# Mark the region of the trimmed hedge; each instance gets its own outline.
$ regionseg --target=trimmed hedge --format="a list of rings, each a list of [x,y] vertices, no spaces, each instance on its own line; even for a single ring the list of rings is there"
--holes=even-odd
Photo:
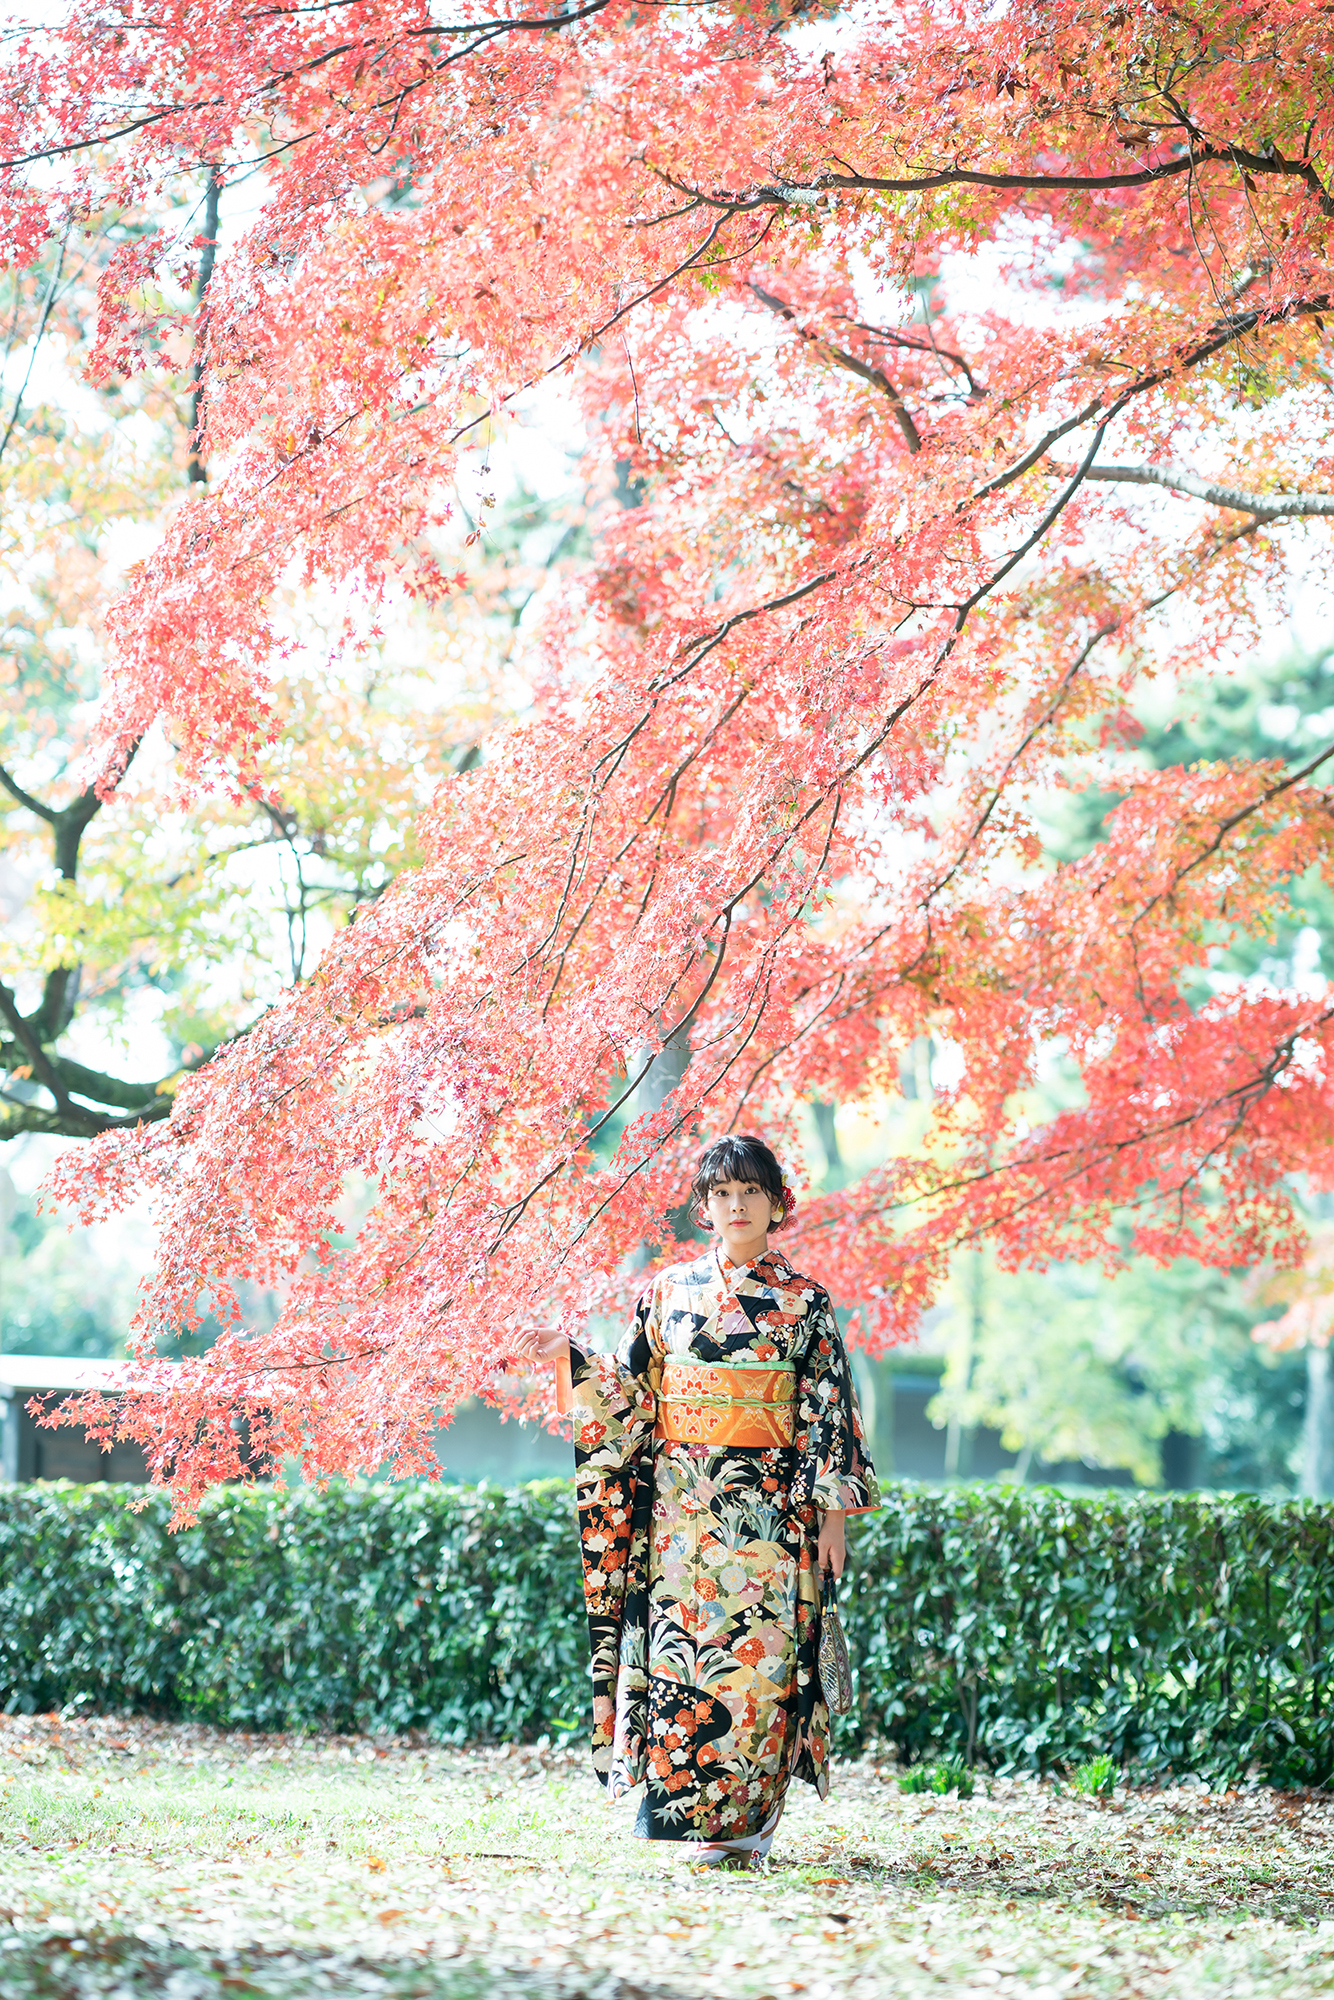
[[[445,1740],[513,1738],[587,1723],[586,1648],[569,1482],[548,1481],[514,1489],[362,1485],[286,1495],[224,1488],[208,1498],[197,1524],[172,1537],[160,1492],[137,1514],[125,1488],[38,1486],[0,1488],[0,1702],[11,1712],[84,1704],[268,1729],[429,1730]],[[896,1484],[882,1512],[853,1523],[853,1574],[842,1600],[861,1698],[841,1741],[893,1738],[908,1756],[956,1751],[1000,1768],[1068,1766],[1105,1751],[1140,1776],[1192,1770],[1220,1782],[1253,1773],[1288,1786],[1323,1783],[1334,1774],[1334,1604],[1334,1507],[1199,1495],[1073,1497],[1047,1490],[976,1487],[942,1492]]]
[[[361,1484],[277,1495],[265,1489],[221,1488],[207,1498],[193,1527],[168,1533],[169,1499],[154,1489],[142,1514],[128,1504],[136,1488],[56,1485],[0,1488],[0,1706],[31,1712],[70,1704],[188,1716],[226,1726],[387,1730],[427,1727],[446,1740],[521,1738],[564,1716],[580,1727],[588,1704],[585,1629],[570,1483],[556,1479],[516,1489]]]
[[[1140,1778],[1192,1771],[1220,1783],[1252,1774],[1286,1787],[1325,1784],[1334,1772],[1334,1506],[1199,1494],[1070,1496],[1054,1491],[1000,1486],[936,1491],[899,1487],[859,1532],[851,1644],[859,1663],[863,1730],[895,1739],[911,1757],[932,1745],[1002,1768],[1072,1766],[1106,1752]]]

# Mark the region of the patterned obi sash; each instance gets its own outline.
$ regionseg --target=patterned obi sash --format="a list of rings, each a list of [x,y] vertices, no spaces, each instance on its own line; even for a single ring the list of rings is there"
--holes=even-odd
[[[795,1376],[790,1364],[713,1364],[668,1355],[664,1360],[654,1435],[667,1441],[726,1447],[790,1447],[794,1437]]]

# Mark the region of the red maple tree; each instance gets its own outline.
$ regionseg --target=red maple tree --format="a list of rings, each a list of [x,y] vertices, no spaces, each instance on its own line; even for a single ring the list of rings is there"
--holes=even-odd
[[[237,1470],[236,1408],[263,1449],[300,1451],[313,1471],[427,1464],[433,1416],[484,1381],[517,1322],[553,1298],[571,1321],[616,1292],[628,1250],[662,1231],[701,1131],[764,1129],[782,1149],[799,1103],[892,1086],[903,1047],[933,1026],[960,1062],[923,1151],[801,1207],[791,1253],[861,1309],[853,1335],[875,1345],[910,1329],[957,1245],[989,1235],[1009,1262],[1120,1254],[1110,1221],[1131,1216],[1135,1251],[1243,1260],[1298,1243],[1286,1176],[1334,1179],[1329,1073],[1334,997],[1245,987],[1192,1003],[1186,983],[1234,933],[1265,928],[1304,869],[1330,867],[1329,749],[1298,774],[1273,761],[1139,775],[1083,860],[1043,862],[1032,800],[1125,715],[1139,676],[1222,668],[1272,623],[1293,571],[1319,575],[1334,507],[1329,406],[1334,61],[1324,9],[1269,0],[1095,9],[1067,0],[810,10],[593,1],[548,10],[356,0],[319,7],[86,0],[65,25],[12,48],[1,115],[6,231],[21,256],[68,223],[131,201],[175,218],[109,267],[100,365],[134,368],[165,317],[156,273],[188,280],[199,252],[193,188],[263,175],[263,208],[217,266],[195,321],[199,480],[117,613],[118,669],[104,706],[106,769],[163,717],[198,774],[263,742],[280,655],[268,604],[282,577],[447,591],[433,548],[454,461],[484,426],[522,425],[526,392],[551,381],[587,414],[588,455],[624,493],[546,630],[532,719],[440,793],[424,827],[425,862],[340,933],[314,977],[181,1087],[169,1121],[100,1138],[62,1172],[63,1192],[90,1208],[158,1192],[162,1251],[142,1317],[142,1352],[244,1272],[288,1287],[274,1333],[230,1332],[172,1390],[126,1414],[189,1505],[207,1481]],[[682,1084],[600,1161],[594,1145],[666,1042],[690,1051]],[[1014,1108],[1053,1043],[1078,1067],[1083,1101],[1030,1130]],[[336,1244],[336,1206],[351,1178],[372,1191],[354,1242]]]

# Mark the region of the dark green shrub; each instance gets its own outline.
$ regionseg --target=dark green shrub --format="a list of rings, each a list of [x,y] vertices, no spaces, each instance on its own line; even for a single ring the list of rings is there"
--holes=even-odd
[[[126,1488],[29,1486],[0,1489],[0,1707],[44,1710],[75,1702],[263,1728],[429,1729],[448,1740],[513,1738],[586,1723],[586,1646],[570,1484],[551,1481],[515,1489],[363,1485],[284,1495],[223,1489],[208,1498],[196,1525],[172,1537],[161,1493],[136,1515]],[[838,1727],[841,1747],[892,1738],[908,1760],[1072,1770],[1104,1755],[1136,1777],[1189,1769],[1221,1783],[1255,1773],[1280,1784],[1323,1784],[1334,1772],[1328,1599],[1334,1507],[1193,1495],[1069,1497],[1052,1491],[978,1487],[944,1492],[891,1484],[882,1513],[852,1523],[853,1570],[842,1600],[860,1703]]]
[[[1334,1506],[1196,1494],[1069,1496],[1052,1490],[978,1487],[938,1491],[891,1485],[882,1512],[856,1522],[856,1573],[844,1615],[859,1680],[861,1731],[895,1741],[909,1757],[949,1751],[1002,1768],[1074,1767],[1104,1753],[1137,1776],[1192,1771],[1225,1782],[1253,1772],[1281,1785],[1323,1784],[1334,1771],[1330,1630],[1334,1628]]]
[[[329,1727],[396,1730],[425,1726],[447,1740],[523,1737],[563,1715],[581,1724],[587,1707],[586,1642],[570,1486],[555,1480],[516,1489],[361,1485],[287,1494],[223,1488],[209,1497],[195,1526],[168,1534],[169,1501],[153,1491],[143,1514],[131,1512],[126,1488],[37,1486],[0,1488],[0,1706],[28,1711],[75,1703],[193,1716],[220,1724],[275,1729]]]

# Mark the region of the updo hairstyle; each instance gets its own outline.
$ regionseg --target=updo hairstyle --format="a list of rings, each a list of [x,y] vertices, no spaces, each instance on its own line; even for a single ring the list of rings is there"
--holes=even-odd
[[[781,1211],[781,1219],[770,1224],[773,1231],[785,1226],[794,1205],[793,1198],[785,1185],[781,1168],[775,1155],[762,1139],[754,1135],[735,1135],[715,1141],[703,1153],[691,1185],[693,1196],[702,1218],[710,1192],[717,1186],[731,1181],[754,1182],[769,1196],[773,1209]]]

